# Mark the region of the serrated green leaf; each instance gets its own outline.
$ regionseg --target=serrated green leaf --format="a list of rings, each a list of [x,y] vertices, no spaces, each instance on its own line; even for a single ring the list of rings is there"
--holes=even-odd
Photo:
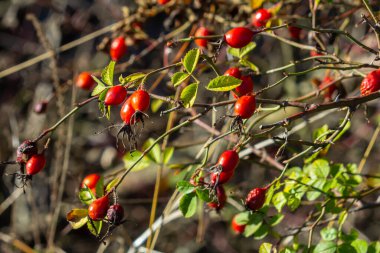
[[[261,244],[259,249],[259,253],[271,253],[272,251],[272,244],[268,243],[265,243]]]
[[[194,193],[190,193],[182,196],[182,197],[180,200],[179,208],[184,216],[185,218],[189,218],[193,216],[195,214],[197,206],[197,201],[196,194]]]
[[[323,241],[319,243],[318,243],[314,249],[313,252],[316,253],[335,253],[337,249],[337,244],[331,241]]]
[[[256,46],[257,46],[255,42],[250,42],[249,44],[239,50],[239,58],[243,58],[245,55],[249,54],[252,50],[256,48]]]
[[[292,212],[293,211],[297,209],[301,203],[301,201],[300,196],[299,198],[296,194],[292,194],[290,195],[289,195],[287,204],[289,208],[290,208]]]
[[[162,155],[161,150],[159,145],[154,145],[152,149],[150,150],[146,156],[150,158],[150,160],[152,160],[156,162],[158,164],[160,164],[162,159]],[[143,149],[145,150],[152,146],[155,141],[153,138],[149,138],[143,145]]]
[[[347,211],[342,212],[339,216],[338,222],[339,226],[339,231],[340,231],[344,223],[347,218],[348,214]]]
[[[141,72],[137,72],[127,76],[128,77],[123,78],[122,76],[119,77],[119,81],[121,84],[125,84],[133,82],[136,82],[143,79],[146,75],[146,74]]]
[[[282,209],[285,205],[287,201],[287,199],[284,193],[285,192],[278,192],[273,196],[272,201],[273,204],[279,213]]]
[[[88,210],[86,209],[72,209],[66,216],[67,221],[68,221],[73,229],[78,229],[87,223],[88,219]]]
[[[352,248],[353,247],[354,247],[357,253],[367,253],[368,247],[368,245],[366,241],[361,239],[357,239],[355,240],[351,243]]]
[[[197,95],[198,85],[197,83],[192,83],[183,89],[181,93],[180,98],[186,108],[192,107],[192,106],[194,103]]]
[[[241,84],[242,80],[236,78],[231,76],[218,76],[210,81],[206,88],[207,89],[212,91],[216,91],[223,92],[232,90],[237,87]]]
[[[101,74],[101,78],[105,84],[110,85],[108,86],[113,86],[114,69],[116,62],[114,61],[110,61],[109,65],[103,69],[103,70]]]
[[[104,178],[102,175],[96,184],[96,189],[95,187],[96,192],[96,196],[99,197],[103,196],[104,194]]]
[[[336,239],[338,234],[338,232],[335,228],[331,227],[331,228],[326,227],[324,228],[320,231],[321,237],[324,239],[322,240],[328,241],[332,241]]]
[[[88,220],[87,225],[88,230],[95,236],[98,236],[100,234],[102,226],[102,221],[98,221]]]
[[[315,179],[320,178],[318,179],[323,179],[327,178],[330,172],[330,167],[328,161],[324,159],[320,159],[313,161],[313,163],[305,167],[305,169],[310,177],[310,178]]]
[[[79,192],[78,196],[80,200],[83,204],[90,205],[96,198],[91,190],[85,184],[84,188],[81,188]]]
[[[238,48],[234,48],[230,47],[227,49],[228,54],[229,54],[238,58],[240,58],[240,50]]]
[[[241,59],[240,58],[239,63],[242,65],[251,69],[251,70],[255,72],[259,72],[259,68],[253,63],[246,59]]]
[[[117,177],[115,178],[110,182],[107,184],[105,191],[107,193],[114,187],[118,184],[121,179],[120,177]]]
[[[92,75],[93,80],[97,83],[97,85],[93,90],[91,94],[91,96],[95,96],[101,93],[107,88],[103,82],[96,77],[97,76]]]
[[[263,218],[262,214],[258,213],[254,213],[250,215],[249,216],[249,220],[246,225],[244,232],[244,236],[247,237],[251,236],[253,234],[257,231],[259,230],[263,223]]]
[[[198,188],[197,187],[196,192],[197,196],[203,201],[205,202],[209,202],[213,201],[212,197],[210,197],[210,191],[208,189],[202,188],[204,189]]]
[[[234,219],[237,224],[240,225],[244,225],[248,223],[250,218],[250,214],[251,215],[249,211],[245,211],[247,212],[243,212],[236,215]]]
[[[193,49],[189,51],[188,51],[185,56],[183,60],[183,65],[187,72],[190,74],[194,71],[196,67],[199,60],[200,54],[200,50],[198,49]]]
[[[192,184],[187,181],[180,181],[177,183],[177,187],[178,191],[182,192],[183,194],[187,194],[192,193],[195,189],[195,188]]]
[[[378,241],[374,242],[373,242],[369,245],[368,249],[368,253],[380,253],[380,242]]]
[[[271,226],[275,226],[279,224],[280,222],[281,224],[281,222],[285,216],[283,214],[279,213],[280,214],[277,214],[270,218],[269,222],[267,223]]]
[[[132,165],[136,163],[137,159],[142,155],[142,152],[138,151],[133,151],[135,152],[129,152],[125,154],[123,158],[124,164],[125,169],[129,169]],[[142,170],[154,164],[154,162],[146,156],[144,156],[134,167],[132,170],[133,171],[137,171]]]
[[[318,189],[323,190],[323,188],[325,184],[326,180],[324,179],[314,179],[307,183]],[[321,191],[311,190],[306,193],[306,195],[307,199],[311,201],[312,201],[318,198],[321,194]]]
[[[98,101],[100,101],[98,102],[104,104],[104,101],[109,88],[105,88],[99,95]]]
[[[163,159],[163,164],[168,164],[170,161],[173,155],[174,151],[174,147],[169,147],[164,150]]]
[[[189,74],[182,72],[176,72],[176,74],[175,72],[171,78],[171,82],[172,82],[174,87],[176,87],[185,81],[189,76]]]
[[[260,240],[264,238],[268,235],[269,229],[269,228],[266,224],[262,224],[259,228],[253,235],[254,239],[259,240]]]

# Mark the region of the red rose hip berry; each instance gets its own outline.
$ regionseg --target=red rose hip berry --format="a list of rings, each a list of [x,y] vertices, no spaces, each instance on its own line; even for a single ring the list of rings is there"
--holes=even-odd
[[[221,210],[224,206],[226,202],[227,197],[224,189],[223,186],[217,186],[216,189],[216,200],[212,202],[209,202],[208,205],[209,207],[217,210],[217,211]]]
[[[237,27],[228,31],[224,36],[225,40],[230,47],[237,48],[241,48],[249,44],[254,36],[254,32],[251,30],[247,28],[243,27]]]
[[[221,154],[217,163],[219,165],[222,167],[222,171],[225,172],[233,172],[236,168],[239,162],[239,157],[237,152],[233,150],[229,150],[225,151]]]
[[[31,156],[31,157],[27,162],[25,167],[26,169],[26,174],[29,175],[34,175],[41,171],[45,166],[46,162],[46,160],[43,154],[38,154]]]
[[[104,104],[107,106],[114,105],[118,105],[122,103],[125,99],[127,95],[127,93],[126,89],[122,86],[114,86],[108,90],[105,97]]]
[[[272,16],[270,12],[266,9],[263,8],[258,10],[252,15],[252,25],[256,27],[261,27],[265,26],[268,21]]]
[[[136,112],[136,111],[132,106],[131,101],[131,97],[129,97],[124,103],[120,111],[120,116],[123,121],[128,125],[132,125],[136,123],[135,117],[133,117]]]
[[[241,225],[237,223],[236,219],[237,215],[235,215],[232,220],[231,225],[232,230],[237,234],[242,234],[244,231],[246,226],[245,224]]]
[[[212,35],[212,32],[208,29],[204,27],[200,27],[196,30],[195,35],[195,37],[200,37]],[[208,40],[206,39],[197,39],[196,38],[195,43],[200,47],[206,48],[207,46]]]
[[[240,97],[236,102],[234,108],[235,115],[240,117],[242,119],[247,119],[251,117],[254,113],[256,108],[256,105],[255,96],[251,95],[247,95]]]
[[[90,90],[93,86],[95,83],[93,79],[90,74],[91,73],[85,72],[83,72],[77,77],[76,82],[76,86],[84,90]]]
[[[224,73],[224,76],[230,76],[240,79],[241,75],[241,73],[239,69],[240,68],[234,67],[230,68]]]
[[[225,184],[227,182],[232,178],[234,174],[234,170],[231,171],[225,172],[223,172],[223,171],[219,173],[216,172],[211,174],[211,184],[214,185],[216,184],[219,185]]]
[[[361,95],[363,96],[368,95],[379,90],[380,88],[380,70],[375,70],[371,72],[362,80],[360,87]]]
[[[137,111],[145,112],[149,107],[150,103],[150,98],[149,93],[143,90],[137,90],[132,94],[130,98],[132,107]]]
[[[242,82],[239,86],[234,89],[234,93],[239,97],[246,95],[252,94],[254,85],[251,77],[249,76],[243,76],[240,78],[242,81]]]
[[[253,188],[248,194],[245,201],[245,204],[247,208],[253,211],[259,210],[264,204],[265,200],[266,188]]]
[[[91,219],[97,221],[102,220],[106,215],[110,204],[109,201],[108,195],[106,195],[102,197],[95,200],[89,205],[88,210],[88,214]]]
[[[99,174],[95,173],[94,173],[86,176],[83,180],[81,184],[81,188],[85,188],[86,185],[94,194],[96,191],[96,186],[101,177]]]
[[[127,47],[125,43],[125,38],[121,36],[116,38],[111,42],[110,53],[111,59],[114,61],[119,61],[127,51]]]

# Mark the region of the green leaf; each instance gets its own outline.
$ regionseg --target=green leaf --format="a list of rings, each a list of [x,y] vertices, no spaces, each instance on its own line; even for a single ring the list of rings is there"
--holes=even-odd
[[[101,78],[105,83],[106,84],[110,86],[113,86],[113,84],[114,69],[116,62],[114,61],[110,61],[109,65],[103,69],[103,70],[101,74]]]
[[[67,221],[69,222],[73,229],[77,229],[81,227],[87,223],[88,219],[88,210],[86,209],[72,209],[66,216]]]
[[[189,74],[182,72],[176,72],[171,78],[171,82],[172,82],[174,87],[176,87],[185,81],[189,76]]]
[[[188,51],[183,60],[183,64],[187,72],[190,74],[194,71],[199,60],[200,54],[200,50],[196,48],[197,49],[193,49],[189,51]]]
[[[239,58],[243,58],[245,55],[249,54],[252,50],[256,48],[256,46],[257,46],[255,42],[250,42],[249,44],[239,50]]]
[[[151,100],[151,110],[154,114],[155,113],[160,109],[164,102],[163,100],[156,99],[152,99],[154,100]]]
[[[253,71],[255,72],[259,72],[259,68],[253,63],[246,59],[243,59],[239,60],[239,62],[240,64],[249,68]]]
[[[205,202],[209,202],[213,201],[212,197],[210,197],[210,191],[208,189],[202,188],[204,189],[198,188],[197,187],[196,192],[197,196],[203,201]]]
[[[100,102],[98,103],[102,103],[104,106],[104,103],[103,103],[105,99],[107,93],[109,89],[110,88],[105,88],[99,95],[98,101],[99,100]]]
[[[123,158],[124,164],[125,169],[129,169],[132,165],[136,163],[138,158],[142,155],[142,152],[138,151],[132,151],[134,152],[129,152],[125,154]],[[134,167],[132,170],[133,171],[137,171],[142,170],[152,165],[154,162],[146,156],[144,156]]]
[[[339,246],[337,250],[338,253],[357,253],[354,247],[353,248],[350,244],[344,243],[340,245]]]
[[[365,240],[357,239],[355,240],[350,244],[355,248],[355,249],[357,253],[367,253],[368,247],[368,245],[366,241]]]
[[[95,236],[98,236],[100,234],[102,226],[102,221],[98,221],[88,220],[87,225],[88,230]]]
[[[260,240],[266,237],[269,231],[269,227],[265,224],[262,224],[257,231],[253,234],[254,238],[254,239],[259,240]]]
[[[196,194],[194,193],[190,193],[182,196],[182,197],[180,200],[179,208],[181,211],[185,218],[189,218],[195,214],[197,205],[197,201]]]
[[[287,204],[289,208],[290,208],[292,212],[293,211],[297,209],[301,203],[301,199],[295,194],[290,194],[292,195],[289,195]]]
[[[323,179],[328,177],[328,176],[330,172],[330,167],[328,161],[324,159],[320,159],[316,160],[305,168],[308,173],[308,174],[312,179],[321,178]]]
[[[136,82],[143,79],[146,75],[146,74],[141,72],[137,72],[127,76],[128,77],[123,78],[122,76],[119,77],[119,81],[121,84],[125,84],[133,82]]]
[[[373,242],[369,245],[368,249],[368,253],[380,253],[380,242],[378,241],[374,242]]]
[[[323,190],[323,188],[325,184],[325,179],[313,179],[315,180],[311,180],[308,184],[313,186],[314,187],[318,189]],[[306,195],[308,200],[312,201],[318,198],[321,194],[321,192],[319,191],[309,190]]]
[[[323,241],[319,243],[318,243],[314,249],[313,252],[316,253],[335,253],[337,248],[337,244],[331,241]]]
[[[287,199],[284,193],[285,192],[278,192],[273,196],[272,201],[273,204],[279,213],[282,209],[285,205],[287,201]]]
[[[106,87],[103,82],[96,77],[97,76],[92,75],[93,80],[97,83],[97,85],[93,90],[91,94],[91,96],[95,96],[103,92],[106,88]]]
[[[234,219],[236,223],[240,225],[244,225],[248,223],[250,218],[251,213],[249,211],[245,211],[245,212],[240,213],[236,215]]]
[[[272,244],[268,243],[265,243],[261,244],[259,249],[259,253],[271,253],[272,251]]]
[[[274,216],[270,218],[269,222],[268,222],[270,226],[275,226],[277,225],[282,221],[285,216],[283,214],[279,213],[280,214],[274,215]]]
[[[121,179],[120,177],[117,177],[115,178],[110,182],[107,184],[106,188],[105,192],[106,190],[106,194],[107,193],[114,187],[118,184]]]
[[[82,203],[88,205],[90,205],[96,198],[90,189],[89,189],[86,184],[85,187],[80,189],[79,194],[79,198]]]
[[[96,185],[96,196],[100,197],[104,195],[104,180],[103,176],[101,176]]]
[[[181,93],[180,98],[184,104],[185,107],[187,108],[192,107],[193,103],[194,104],[196,97],[198,88],[198,84],[197,83],[193,83],[185,87]]]
[[[339,226],[339,231],[340,231],[342,227],[348,216],[348,215],[347,211],[342,212],[339,216],[338,222]]]
[[[242,80],[236,78],[231,76],[218,76],[210,81],[206,88],[207,89],[213,91],[218,91],[223,92],[232,90],[237,87],[241,84]]]
[[[336,229],[332,227],[333,228],[324,227],[326,228],[324,228],[320,231],[321,237],[324,239],[322,240],[328,241],[332,241],[336,239],[338,234],[338,233]]]
[[[246,225],[244,232],[244,236],[247,237],[251,236],[252,235],[257,231],[258,231],[261,226],[263,222],[263,217],[261,213],[254,213],[249,216],[249,220]]]
[[[163,155],[163,164],[168,164],[170,161],[173,155],[174,151],[174,147],[169,147],[165,149]]]
[[[148,157],[152,160],[159,164],[160,164],[162,159],[162,155],[161,151],[160,146],[156,144],[157,145],[154,145],[152,149],[148,152],[147,157]],[[153,138],[149,138],[143,145],[143,149],[145,150],[147,149],[154,144],[155,140]]]
[[[177,183],[177,187],[178,191],[182,192],[183,194],[187,194],[192,193],[195,189],[195,188],[192,184],[187,181],[180,181]]]
[[[240,58],[240,50],[237,48],[228,47],[227,52],[233,56],[238,57],[236,58]]]

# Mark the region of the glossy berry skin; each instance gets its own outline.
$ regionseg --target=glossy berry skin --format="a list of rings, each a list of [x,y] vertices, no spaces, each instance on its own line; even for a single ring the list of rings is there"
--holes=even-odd
[[[240,78],[242,81],[242,82],[238,87],[234,89],[234,93],[239,97],[246,95],[248,95],[252,93],[253,91],[254,85],[251,77],[249,76],[243,76]]]
[[[216,189],[216,195],[217,201],[213,202],[209,202],[208,205],[209,207],[217,210],[217,211],[221,210],[224,206],[226,202],[227,197],[224,189],[223,186],[217,186]]]
[[[256,105],[255,96],[251,95],[247,95],[240,97],[235,103],[234,109],[235,115],[240,117],[243,119],[247,119],[251,117],[254,113],[256,108]]]
[[[230,76],[240,79],[241,75],[241,73],[239,69],[240,68],[234,67],[230,68],[224,73],[224,76]]]
[[[170,0],[157,0],[157,3],[161,5],[163,5],[167,4]]]
[[[43,154],[38,154],[31,156],[31,157],[27,162],[25,166],[27,176],[28,175],[34,175],[41,171],[45,166],[46,162],[46,160]]]
[[[93,201],[89,206],[88,209],[88,214],[91,219],[97,221],[102,220],[106,215],[110,204],[109,201],[108,195],[107,195]]]
[[[85,72],[83,72],[77,77],[76,82],[76,86],[84,90],[90,90],[93,86],[95,83],[93,79],[90,74],[91,73]]]
[[[337,89],[336,85],[330,85],[329,87],[322,91],[324,95],[325,99],[330,100],[332,99],[333,94]],[[326,76],[323,80],[319,86],[319,89],[322,89],[328,85],[335,80],[329,76]]]
[[[119,204],[113,204],[115,205],[111,205],[107,211],[107,220],[117,225],[118,224],[123,220],[124,216],[124,211],[123,207]]]
[[[237,48],[241,48],[247,45],[252,41],[254,34],[254,32],[247,28],[243,27],[237,27],[228,31],[224,36],[225,40],[230,47]]]
[[[125,43],[125,38],[121,36],[116,38],[111,42],[110,53],[111,59],[114,61],[119,61],[127,51],[127,47]]]
[[[81,188],[85,188],[85,184],[94,194],[96,191],[96,185],[100,179],[102,177],[99,174],[95,173],[94,173],[86,176],[83,180],[81,184]]]
[[[133,116],[134,115],[136,111],[132,106],[131,101],[131,97],[129,97],[124,103],[120,111],[120,116],[123,121],[128,125],[132,125],[136,123],[136,122]]]
[[[263,205],[265,201],[266,188],[253,188],[248,194],[245,201],[245,204],[247,208],[253,211],[259,210]]]
[[[137,90],[132,94],[130,98],[132,107],[137,111],[146,112],[144,111],[148,110],[150,103],[150,98],[149,93],[143,90]]]
[[[212,35],[212,32],[208,29],[204,27],[199,27],[196,31],[195,33],[195,37],[199,37]],[[197,39],[196,38],[195,43],[200,47],[206,48],[207,46],[208,40],[206,39]]]
[[[237,152],[233,150],[227,150],[222,153],[219,158],[217,164],[221,166],[222,167],[222,171],[227,172],[233,172],[236,168],[239,162],[239,157]]]
[[[227,172],[223,172],[223,171],[219,173],[219,179],[218,177],[218,173],[212,173],[211,176],[211,184],[213,185],[217,184],[220,185],[224,184],[230,180],[233,176],[234,174],[234,170]]]
[[[232,220],[231,225],[232,230],[237,234],[242,234],[244,232],[246,225],[241,225],[236,222],[236,215],[235,215]]]
[[[363,96],[368,95],[379,90],[380,88],[380,70],[375,70],[371,72],[362,80],[360,87],[361,95]]]
[[[301,31],[303,31],[300,28],[292,26],[288,26],[288,30],[291,38],[295,40],[300,40]]]
[[[16,162],[20,164],[25,164],[30,156],[36,155],[38,151],[36,143],[30,140],[27,140],[23,141],[17,149],[16,155],[17,154]]]
[[[127,93],[126,89],[122,86],[113,86],[107,91],[104,103],[106,106],[117,105],[121,104],[125,99],[127,95]]]
[[[272,16],[270,12],[266,9],[263,8],[258,10],[252,15],[252,22],[251,22],[253,26],[257,27],[261,27],[265,26],[268,21]]]

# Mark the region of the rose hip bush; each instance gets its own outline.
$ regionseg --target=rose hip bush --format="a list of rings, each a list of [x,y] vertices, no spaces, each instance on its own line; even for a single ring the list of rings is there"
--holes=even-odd
[[[380,95],[380,11],[376,1],[240,1],[170,1],[137,2],[130,8],[120,6],[124,16],[121,21],[110,27],[112,34],[93,32],[84,42],[103,35],[103,41],[97,41],[97,59],[102,58],[102,70],[87,68],[81,72],[64,64],[57,56],[68,47],[63,45],[50,57],[51,65],[48,69],[54,84],[51,94],[42,99],[44,107],[34,112],[47,115],[43,130],[35,136],[28,136],[15,150],[17,154],[2,165],[7,165],[3,178],[12,177],[15,186],[22,188],[26,195],[36,187],[52,187],[55,198],[51,201],[46,245],[34,241],[35,248],[54,249],[58,235],[57,224],[62,221],[61,210],[66,210],[65,229],[59,236],[64,237],[68,230],[89,231],[78,235],[107,245],[116,243],[116,236],[126,237],[130,242],[121,247],[130,253],[156,249],[171,253],[186,243],[194,243],[187,250],[217,252],[380,252],[379,227],[372,227],[372,232],[362,232],[365,228],[352,222],[353,216],[365,214],[365,223],[376,225],[376,210],[380,205],[378,193],[380,189],[377,140],[379,131],[378,99]],[[88,148],[78,140],[77,121],[90,120],[80,112],[86,108],[93,119],[85,126],[97,133],[87,137],[112,136],[108,144],[119,156],[109,169],[97,170],[85,169],[83,174],[76,173],[69,165],[74,156],[85,156]],[[133,204],[124,205],[128,182],[144,171],[155,173],[154,187],[149,187],[142,176],[138,179],[139,193],[148,194],[151,207],[144,223],[134,227]],[[45,50],[52,50],[38,20],[29,17]],[[180,242],[159,235],[174,227]],[[55,181],[49,184],[40,178],[43,173],[54,175]],[[69,190],[68,180],[76,175],[74,189]],[[123,234],[123,227],[133,231],[131,236]],[[3,78],[11,73],[3,70],[0,74]],[[71,198],[62,201],[66,191]],[[71,96],[73,103],[64,102]],[[74,155],[73,148],[82,151]],[[175,245],[165,246],[165,240]],[[159,199],[164,191],[166,198]],[[82,167],[89,166],[82,160]],[[94,141],[92,145],[104,145]],[[152,29],[160,31],[159,36]]]

